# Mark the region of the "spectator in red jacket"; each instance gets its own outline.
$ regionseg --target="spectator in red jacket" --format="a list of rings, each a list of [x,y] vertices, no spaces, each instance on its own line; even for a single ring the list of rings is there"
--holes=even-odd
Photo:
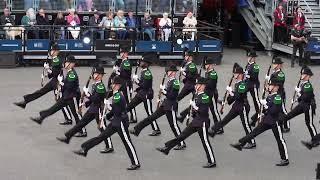
[[[305,16],[302,11],[302,8],[301,7],[297,7],[296,13],[294,14],[293,27],[294,28],[296,24],[299,24],[300,25],[300,29],[303,30],[304,30],[305,26],[304,28],[305,20]]]
[[[274,42],[278,42],[282,43],[286,42],[288,38],[287,37],[287,29],[286,18],[286,14],[284,10],[282,5],[280,4],[276,10],[275,10],[273,14],[274,18]]]

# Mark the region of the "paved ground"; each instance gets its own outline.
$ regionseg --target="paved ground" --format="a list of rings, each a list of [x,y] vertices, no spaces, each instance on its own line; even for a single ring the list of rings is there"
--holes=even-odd
[[[0,155],[0,176],[6,180],[57,180],[114,179],[150,179],[154,180],[161,179],[208,179],[212,179],[279,180],[308,180],[315,179],[315,167],[319,159],[319,147],[310,152],[299,143],[301,139],[310,139],[302,115],[292,121],[292,131],[285,135],[290,158],[290,167],[277,168],[274,164],[280,160],[276,143],[271,132],[266,133],[257,138],[257,149],[239,152],[228,145],[237,141],[244,133],[239,119],[233,120],[225,129],[225,134],[217,137],[213,140],[211,139],[218,165],[216,169],[204,169],[200,167],[206,162],[204,150],[202,148],[198,135],[194,135],[186,141],[188,148],[184,151],[177,152],[173,151],[169,156],[165,156],[154,149],[162,145],[166,141],[173,137],[165,118],[158,119],[163,134],[159,137],[152,137],[146,136],[152,128],[146,128],[138,138],[132,137],[142,165],[141,171],[129,172],[124,169],[129,165],[129,160],[117,134],[113,138],[115,150],[114,154],[103,155],[98,152],[103,147],[102,145],[91,150],[86,159],[73,154],[72,150],[79,148],[84,139],[74,138],[69,146],[58,142],[55,138],[62,135],[70,126],[65,127],[57,124],[62,120],[62,113],[58,113],[48,118],[41,127],[31,122],[28,117],[35,115],[41,110],[50,106],[54,101],[52,93],[31,104],[25,110],[15,107],[12,103],[18,100],[25,94],[33,91],[40,86],[41,67],[28,67],[30,68],[0,69],[0,95],[1,99],[0,120],[0,142],[1,146]],[[235,61],[245,66],[245,53],[240,50],[225,50],[223,63],[216,68],[219,75],[219,91],[221,96],[230,77],[231,67]],[[284,65],[287,79],[286,86],[288,97],[292,97],[293,89],[298,77],[299,68],[289,68],[289,60]],[[270,62],[270,57],[262,55],[257,59],[261,69],[260,79],[262,80]],[[157,91],[164,68],[152,67],[155,80],[154,85]],[[78,69],[82,86],[84,84],[90,71],[88,67],[82,67]],[[317,93],[320,87],[320,82],[316,80],[320,75],[320,67],[312,67],[315,74],[313,81]],[[91,123],[88,128],[89,138],[98,134],[95,123]],[[138,116],[140,121],[146,115],[141,105],[138,109]],[[315,117],[315,125],[319,130],[319,118]],[[186,106],[189,100],[188,96],[181,106]],[[109,75],[112,69],[107,69]]]

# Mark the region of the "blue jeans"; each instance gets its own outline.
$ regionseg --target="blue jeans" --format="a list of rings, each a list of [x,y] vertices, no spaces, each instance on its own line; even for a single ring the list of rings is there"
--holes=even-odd
[[[60,39],[65,39],[65,31],[64,27],[61,27],[60,30]]]
[[[117,33],[117,39],[125,39],[126,34],[126,30],[118,30]]]
[[[155,41],[155,29],[153,28],[147,28],[149,29],[144,29],[143,32],[147,34],[152,41]]]

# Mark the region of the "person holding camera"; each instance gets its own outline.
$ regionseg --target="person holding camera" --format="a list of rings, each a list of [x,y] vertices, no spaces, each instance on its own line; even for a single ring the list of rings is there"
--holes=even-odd
[[[296,24],[293,30],[292,31],[291,35],[291,39],[293,46],[293,51],[291,59],[291,67],[294,67],[295,60],[296,58],[296,53],[298,49],[299,51],[299,55],[298,62],[300,67],[302,64],[302,58],[304,51],[304,43],[308,42],[307,41],[305,35],[304,30],[301,29],[299,24]]]

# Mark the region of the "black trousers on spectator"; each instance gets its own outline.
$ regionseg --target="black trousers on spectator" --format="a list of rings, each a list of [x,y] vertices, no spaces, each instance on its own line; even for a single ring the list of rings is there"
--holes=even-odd
[[[138,159],[134,145],[132,143],[128,130],[128,126],[125,126],[122,121],[120,124],[120,127],[116,126],[112,126],[111,122],[102,133],[98,136],[88,140],[89,141],[84,142],[81,146],[85,151],[88,151],[95,146],[99,144],[103,141],[111,136],[115,133],[118,133],[125,147],[132,164],[134,165],[138,165],[140,164]]]
[[[299,51],[298,63],[301,64],[302,64],[302,59],[304,51],[304,43],[300,42],[294,42],[293,45],[293,50],[291,58],[291,62],[294,64],[296,56],[297,51]]]
[[[69,139],[71,139],[76,133],[81,132],[82,129],[87,125],[94,119],[96,120],[98,126],[98,130],[99,129],[101,133],[104,129],[99,127],[99,114],[92,113],[86,112],[80,121],[72,128],[65,133],[65,136]],[[108,137],[108,138],[104,140],[107,149],[108,148],[113,148],[112,142],[110,137]],[[103,117],[104,124],[106,124],[105,120]]]
[[[301,114],[304,114],[305,116],[305,123],[307,127],[311,137],[312,140],[316,134],[317,136],[317,131],[314,125],[313,121],[314,113],[313,115],[311,107],[307,108],[303,106],[305,105],[299,104],[291,110],[288,114],[283,117],[283,120],[286,121],[290,120],[297,116]]]
[[[51,79],[50,81],[41,88],[38,90],[30,94],[26,94],[24,97],[25,102],[28,103],[29,103],[41,97],[51,91],[54,91],[56,89],[56,85],[57,81],[56,79]],[[62,110],[65,120],[72,120],[71,111],[69,106],[66,106],[62,108]]]
[[[274,26],[274,42],[286,43],[288,39],[287,36],[287,30],[285,26]]]
[[[176,137],[181,134],[181,131],[177,123],[176,116],[176,111],[172,109],[171,111],[166,111],[160,106],[154,113],[138,123],[134,128],[134,129],[138,134],[147,126],[151,124],[157,119],[163,116],[164,115],[166,115],[167,118],[171,129]],[[185,142],[181,142],[181,145],[185,145]]]
[[[152,99],[147,99],[145,100],[137,96],[135,96],[127,106],[127,111],[130,111],[141,103],[143,102],[144,104],[145,110],[148,116],[151,116],[153,114],[152,107]],[[156,120],[154,120],[151,124],[152,129],[155,130],[160,130],[159,126],[158,125]]]
[[[204,122],[202,127],[193,127],[192,124],[190,124],[182,131],[180,135],[175,138],[171,140],[166,142],[165,145],[167,147],[170,149],[174,148],[177,145],[182,142],[186,139],[191,135],[197,132],[201,140],[203,146],[205,150],[208,162],[209,163],[214,163],[216,162],[215,159],[211,144],[208,138],[208,129],[205,123],[206,122]]]
[[[285,160],[288,159],[288,155],[287,150],[286,143],[283,137],[283,135],[280,127],[278,123],[276,121],[276,124],[272,125],[267,124],[263,123],[259,123],[251,132],[244,137],[239,140],[240,143],[244,145],[245,144],[251,141],[256,137],[262,133],[270,129],[272,129],[272,131],[277,142],[278,147],[280,154],[281,159]]]

